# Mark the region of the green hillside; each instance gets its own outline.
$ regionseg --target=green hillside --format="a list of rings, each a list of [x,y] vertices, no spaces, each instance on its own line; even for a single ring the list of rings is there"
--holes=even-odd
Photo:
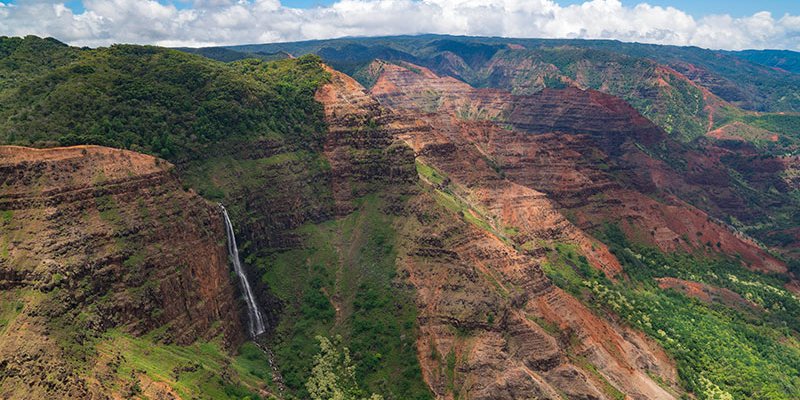
[[[53,44],[52,40],[29,37],[21,44],[9,39],[3,47],[17,47],[2,63],[1,75],[20,75],[23,83],[0,92],[5,104],[0,111],[0,141],[9,144],[45,146],[83,144],[96,144],[135,150],[160,156],[172,161],[183,162],[213,150],[216,155],[223,149],[217,145],[222,142],[232,146],[237,141],[245,141],[277,135],[293,143],[313,143],[321,128],[318,104],[313,101],[313,92],[325,76],[314,56],[268,64],[253,59],[227,64],[173,50],[142,46],[119,45],[95,50],[80,51]],[[15,58],[25,58],[24,50],[38,47],[48,55],[28,56],[32,59],[58,59],[68,53],[69,63],[49,63],[32,70],[27,65],[11,61]]]

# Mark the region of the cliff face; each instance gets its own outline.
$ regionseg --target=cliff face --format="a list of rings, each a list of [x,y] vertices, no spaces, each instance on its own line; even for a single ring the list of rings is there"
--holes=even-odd
[[[449,117],[430,115],[433,123],[397,109],[389,111],[364,94],[363,89],[349,79],[334,77],[332,85],[316,97],[324,103],[333,134],[340,131],[358,137],[352,128],[342,130],[340,121],[362,120],[364,115],[378,115],[378,131],[387,131],[409,143],[417,152],[418,171],[432,168],[435,172],[421,173],[422,187],[398,208],[394,225],[399,237],[398,267],[401,281],[415,288],[419,328],[417,351],[425,380],[438,398],[558,398],[559,393],[588,398],[612,398],[617,387],[634,398],[673,398],[672,389],[662,389],[648,374],[659,377],[674,387],[677,375],[666,354],[638,333],[602,320],[569,295],[553,285],[540,269],[553,244],[566,243],[576,247],[611,277],[620,272],[619,264],[603,245],[582,232],[563,217],[544,194],[500,177],[484,154],[463,140],[453,143],[439,130]],[[411,159],[407,157],[395,166],[407,170]],[[410,80],[395,87],[413,90]],[[382,77],[375,87],[386,87]]]
[[[103,386],[85,369],[94,356],[93,342],[112,327],[138,336],[159,327],[156,341],[183,344],[222,335],[231,346],[243,340],[235,289],[230,280],[222,220],[216,206],[183,189],[169,163],[146,155],[94,146],[85,146],[40,150],[8,146],[0,148],[0,208],[4,216],[0,233],[0,286],[5,300],[17,304],[4,326],[0,326],[0,376],[3,397],[101,397],[114,390]]]
[[[712,130],[715,119],[720,119],[733,108],[731,104],[717,96],[720,88],[706,81],[696,79],[690,70],[691,64],[666,66],[652,61],[653,57],[643,58],[639,55],[631,57],[618,53],[567,46],[555,48],[541,48],[507,45],[497,47],[491,58],[467,65],[458,55],[452,53],[440,63],[433,63],[435,71],[459,77],[477,86],[500,88],[515,94],[532,94],[547,88],[573,87],[583,89],[592,89],[611,94],[631,102],[640,112],[670,133],[683,139],[689,139],[701,136]],[[671,67],[677,67],[682,73]]]
[[[503,399],[532,398],[558,399],[564,394],[572,398],[612,399],[619,390],[634,399],[675,399],[676,373],[665,353],[640,333],[600,319],[574,298],[552,284],[544,275],[541,268],[544,259],[521,252],[494,235],[466,222],[450,211],[436,206],[438,193],[422,193],[409,203],[409,215],[400,229],[406,241],[400,257],[401,270],[416,290],[420,329],[417,345],[424,376],[438,398]],[[651,376],[656,376],[667,384],[667,390],[655,383]]]
[[[95,99],[104,105],[135,100],[122,114],[147,124],[138,138],[75,127],[73,113],[34,102],[30,109],[59,111],[45,129],[30,128],[31,137],[78,142],[93,138],[170,153],[178,166],[142,154],[93,146],[41,150],[0,146],[0,398],[171,398],[269,396],[307,398],[306,385],[319,349],[313,336],[341,336],[351,355],[360,390],[383,394],[387,400],[561,398],[598,399],[669,399],[727,392],[735,397],[796,396],[798,309],[798,285],[784,265],[751,240],[715,219],[727,217],[786,243],[786,252],[798,252],[795,203],[783,201],[800,187],[797,157],[770,157],[743,142],[698,141],[685,146],[620,99],[594,90],[539,88],[568,85],[644,91],[633,96],[661,104],[677,85],[691,84],[668,69],[624,68],[611,62],[576,60],[575,76],[529,57],[501,58],[522,46],[475,46],[470,57],[460,57],[457,49],[437,51],[438,69],[470,81],[519,90],[481,89],[406,62],[375,62],[355,74],[373,84],[371,91],[312,57],[268,65],[250,61],[216,66],[170,52],[125,45],[112,50],[143,71],[159,70],[136,62],[143,52],[193,71],[203,65],[226,76],[207,75],[222,88],[239,88],[228,76],[257,93],[259,101],[224,90],[207,100],[228,112],[215,117],[212,131],[187,126],[165,135],[148,123],[185,118],[139,118],[139,101],[115,89],[121,80],[101,74],[113,97]],[[243,261],[269,325],[262,339],[270,353],[244,342],[239,356],[223,351],[243,342],[243,309],[226,257],[223,224],[215,202],[205,201],[187,186],[209,199],[224,202],[234,222]],[[690,119],[715,124],[693,87],[679,103],[693,105]],[[64,76],[68,93],[85,93],[81,67]],[[162,72],[140,83],[144,88],[167,77],[172,88],[187,84]],[[654,73],[617,81],[626,69]],[[219,99],[246,99],[240,108]],[[244,114],[254,118],[251,124],[235,125]],[[745,127],[719,131],[724,139]],[[152,102],[149,110],[170,110]],[[12,115],[28,114],[11,106]],[[92,127],[96,118],[81,116]],[[646,81],[630,87],[630,79]]]
[[[531,187],[518,184],[499,174],[499,165],[491,158],[491,144],[477,143],[496,130],[506,131],[492,121],[508,114],[509,95],[493,90],[476,90],[463,83],[450,78],[440,78],[420,66],[419,73],[393,64],[384,64],[383,73],[371,91],[378,100],[386,104],[405,121],[404,128],[397,134],[417,152],[419,162],[426,163],[442,172],[459,196],[486,216],[496,232],[513,232],[505,236],[516,244],[529,247],[531,252],[538,252],[541,246],[530,246],[535,243],[561,241],[577,244],[594,263],[612,276],[620,271],[620,265],[603,244],[587,236],[568,221],[548,198],[546,194]],[[442,99],[434,112],[421,112],[419,99],[415,94],[428,93]]]
[[[401,114],[418,115],[431,127],[429,132],[410,132],[405,138],[419,154],[454,180],[470,188],[490,182],[513,183],[532,190],[542,191],[555,202],[555,207],[571,214],[571,220],[584,230],[595,230],[605,221],[616,221],[634,237],[663,249],[692,248],[740,255],[757,270],[785,271],[785,266],[750,241],[713,222],[708,215],[675,195],[706,199],[713,211],[735,199],[744,204],[744,194],[731,190],[725,167],[717,159],[688,149],[669,139],[665,133],[620,99],[595,91],[578,89],[546,90],[527,96],[500,95],[494,90],[472,89],[462,82],[449,85],[432,73],[418,73],[399,66],[384,68],[371,92],[381,101],[385,101]],[[419,93],[451,99],[425,115],[420,113]],[[478,112],[465,115],[447,104],[471,104]],[[672,165],[658,154],[669,154],[679,160]],[[506,102],[485,101],[487,97],[501,98],[505,96]]]
[[[408,185],[416,181],[416,173],[413,167],[413,152],[395,136],[399,129],[396,116],[389,112],[365,91],[355,80],[340,72],[327,68],[331,76],[330,82],[320,87],[314,98],[323,105],[328,131],[323,153],[331,168],[331,186],[337,214],[342,215],[352,211],[352,200],[381,188]]]
[[[587,309],[579,299],[552,284],[542,270],[552,271],[552,248],[571,247],[611,278],[627,281],[615,257],[585,232],[602,232],[604,223],[618,224],[631,240],[668,251],[685,251],[703,255],[740,255],[745,266],[755,270],[782,272],[786,267],[747,238],[735,233],[683,199],[707,193],[709,210],[724,204],[723,197],[746,200],[730,183],[722,153],[690,149],[674,141],[621,100],[598,92],[573,89],[547,90],[531,96],[513,96],[493,90],[475,89],[449,78],[441,78],[419,66],[382,64],[373,69],[382,71],[370,93],[397,115],[397,134],[415,150],[423,193],[408,200],[408,217],[399,222],[403,249],[399,256],[400,269],[416,290],[420,329],[417,348],[425,379],[438,398],[552,398],[563,394],[577,398],[611,398],[624,394],[634,398],[667,398],[680,396],[675,370],[665,352],[639,333],[603,313]],[[764,169],[781,167],[765,161]]]

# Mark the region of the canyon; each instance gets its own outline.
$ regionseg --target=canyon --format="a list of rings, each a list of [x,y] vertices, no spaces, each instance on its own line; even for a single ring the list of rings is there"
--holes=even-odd
[[[791,138],[762,144],[764,135],[790,136],[787,132],[755,131],[719,80],[670,64],[640,59],[602,69],[597,83],[598,52],[566,50],[585,58],[575,78],[527,57],[548,52],[515,43],[488,46],[478,39],[462,48],[449,42],[431,42],[408,53],[374,50],[347,44],[277,61],[246,59],[224,63],[174,50],[122,45],[94,50],[72,48],[36,38],[4,41],[6,59],[25,57],[30,48],[52,53],[54,65],[40,65],[0,90],[9,105],[0,117],[0,258],[0,398],[312,398],[307,385],[321,358],[317,336],[331,338],[357,380],[352,399],[375,393],[386,399],[652,399],[711,398],[720,392],[734,398],[793,398],[798,392],[800,305],[796,263],[798,232],[793,208],[798,182]],[[659,92],[637,91],[658,106],[645,113],[614,78],[631,65],[652,69]],[[704,103],[681,124],[665,126],[667,93],[682,93],[688,110],[699,95]],[[78,114],[88,86],[111,108],[93,115]],[[707,134],[684,128],[711,117]],[[172,92],[179,101],[146,93]],[[734,110],[739,120],[718,126]],[[358,62],[340,64],[343,53]]]

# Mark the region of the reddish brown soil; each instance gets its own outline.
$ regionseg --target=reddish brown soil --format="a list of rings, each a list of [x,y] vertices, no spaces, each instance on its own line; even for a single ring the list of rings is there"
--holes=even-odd
[[[481,147],[469,142],[466,135],[496,129],[490,120],[507,112],[485,111],[504,102],[491,91],[483,91],[483,105],[470,105],[457,98],[432,99],[421,95],[422,108],[435,104],[475,118],[470,125],[448,114],[432,114],[420,120],[418,108],[409,113],[377,103],[350,79],[334,72],[332,82],[316,95],[323,102],[332,133],[325,151],[336,166],[338,146],[354,132],[354,126],[371,117],[376,132],[389,132],[412,146],[420,162],[429,163],[450,178],[444,185],[470,208],[466,212],[492,226],[493,233],[475,227],[458,214],[437,206],[433,186],[424,183],[420,193],[412,195],[397,228],[401,235],[399,260],[402,275],[416,289],[420,328],[418,350],[424,378],[438,398],[506,399],[531,397],[558,398],[560,392],[575,397],[609,399],[604,380],[636,399],[673,398],[677,379],[674,367],[663,351],[639,333],[607,322],[586,309],[581,303],[551,284],[539,267],[553,242],[577,244],[592,262],[612,276],[620,272],[619,263],[604,246],[566,220],[546,194],[499,176]],[[384,79],[375,84],[376,91],[409,86],[414,76],[434,78],[431,72],[420,68],[400,86]],[[674,389],[664,390],[648,374],[658,375]],[[447,371],[447,357],[455,358],[455,371]],[[586,362],[596,366],[599,376],[587,369]],[[383,71],[405,71],[386,64]],[[342,204],[347,204],[347,190],[342,190]],[[466,137],[449,136],[450,130]]]

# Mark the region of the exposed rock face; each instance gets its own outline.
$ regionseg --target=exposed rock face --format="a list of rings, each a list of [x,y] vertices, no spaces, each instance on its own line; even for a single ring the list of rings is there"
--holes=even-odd
[[[255,171],[254,182],[237,189],[230,200],[232,205],[243,204],[243,210],[231,209],[243,242],[250,242],[255,249],[287,250],[302,244],[292,233],[293,229],[305,223],[318,223],[347,213],[352,210],[351,200],[376,190],[386,184],[407,184],[417,179],[413,166],[413,155],[406,146],[394,138],[391,116],[351,78],[327,67],[331,79],[317,90],[315,98],[321,104],[328,130],[320,134],[319,143],[305,143],[305,148],[298,148],[298,144],[265,140],[241,149],[237,156],[245,160],[270,161],[259,166]]]
[[[434,171],[423,178],[429,190],[411,201],[411,218],[404,219],[405,247],[400,257],[404,272],[418,293],[420,331],[418,350],[425,378],[438,398],[556,398],[562,394],[574,398],[607,398],[615,396],[609,385],[633,398],[669,398],[678,396],[675,371],[665,353],[640,334],[595,315],[578,301],[549,282],[540,267],[551,243],[573,243],[595,265],[613,277],[621,271],[616,259],[584,231],[597,229],[606,221],[617,221],[635,240],[659,246],[663,250],[683,249],[741,255],[753,269],[780,271],[785,267],[749,240],[734,233],[679,197],[693,192],[714,191],[725,179],[719,160],[687,150],[621,100],[598,92],[574,89],[548,90],[529,96],[513,96],[494,90],[476,89],[450,78],[441,78],[422,67],[381,63],[372,69],[382,71],[370,93],[399,116],[397,134],[415,150],[418,162]],[[432,206],[439,191],[444,191],[464,208],[452,214]],[[688,164],[677,166],[658,155],[662,153],[677,154]],[[654,374],[668,384],[666,388],[655,383]],[[484,226],[466,221],[478,219]]]
[[[631,141],[646,145],[652,145],[664,139],[664,133],[621,99],[593,90],[583,90],[575,88],[558,89],[545,89],[529,96],[518,96],[513,98],[512,109],[507,118],[508,122],[517,129],[530,133],[549,133],[553,132],[590,135],[598,141],[606,151],[619,150],[624,143]]]
[[[497,52],[489,59],[473,65],[464,64],[459,56],[452,54],[446,65],[428,62],[438,72],[458,77],[475,85],[501,88],[515,94],[532,94],[546,88],[573,87],[581,89],[594,89],[636,102],[637,109],[660,126],[677,136],[692,137],[702,136],[713,129],[714,121],[725,114],[724,109],[732,105],[713,93],[721,94],[716,85],[706,85],[707,81],[695,79],[690,70],[679,65],[673,65],[677,70],[650,60],[597,50],[581,49],[568,46],[553,48],[523,48],[510,46]]]
[[[690,248],[739,254],[756,270],[785,271],[785,266],[747,239],[716,223],[705,213],[674,195],[709,199],[711,209],[741,198],[742,194],[719,188],[731,186],[720,162],[701,153],[691,151],[668,138],[666,134],[621,100],[596,91],[575,89],[546,90],[527,96],[492,94],[492,98],[508,98],[505,102],[486,101],[488,91],[472,89],[462,82],[450,85],[430,72],[416,73],[400,66],[386,67],[371,92],[381,101],[391,105],[398,112],[411,115],[420,109],[419,93],[453,99],[442,103],[439,108],[422,116],[430,131],[412,131],[403,136],[420,155],[453,179],[471,189],[481,184],[510,181],[529,189],[544,192],[559,208],[568,210],[572,221],[585,230],[593,230],[605,221],[619,221],[626,231],[641,241],[657,245],[663,249]],[[468,114],[455,112],[448,104],[471,104],[481,112],[471,115],[490,115],[487,119],[473,118]],[[684,170],[650,154],[667,147],[666,153],[679,155]],[[392,87],[403,87],[397,93]]]
[[[0,286],[8,297],[13,293],[22,306],[0,334],[0,381],[10,392],[0,389],[0,397],[83,398],[105,396],[95,380],[77,366],[91,358],[91,341],[106,329],[117,328],[138,335],[160,327],[159,340],[184,344],[222,334],[231,345],[243,340],[234,285],[230,278],[221,217],[215,205],[182,188],[169,163],[143,154],[94,146],[85,146],[40,150],[8,146],[0,148],[0,208],[6,217],[0,224]]]
[[[545,194],[529,187],[517,184],[501,176],[489,153],[492,144],[477,143],[498,130],[505,132],[503,128],[483,117],[494,119],[506,113],[505,109],[497,110],[511,97],[491,90],[476,90],[463,83],[450,78],[439,78],[420,66],[419,73],[394,65],[386,64],[382,75],[371,91],[381,102],[386,101],[405,121],[406,129],[398,131],[398,135],[414,149],[422,162],[427,162],[445,172],[465,200],[490,214],[494,227],[498,230],[510,229],[516,232],[510,239],[521,246],[528,243],[560,241],[578,244],[593,262],[611,276],[620,271],[620,265],[603,244],[585,235],[560,214]],[[390,91],[394,87],[400,87],[403,93],[425,92],[437,87],[446,92],[441,97],[448,99],[441,103],[442,112],[426,114],[424,119],[418,119],[418,103],[412,98],[403,103],[404,96]],[[472,114],[458,113],[459,104],[472,110]],[[468,115],[478,116],[478,120],[458,118]],[[536,246],[530,250],[535,253],[542,246]],[[478,100],[470,102],[473,94]],[[402,84],[392,85],[398,79]]]
[[[508,93],[500,90],[490,89],[475,90],[469,85],[452,77],[446,76],[441,77],[426,68],[406,63],[400,65],[388,63],[381,61],[375,61],[372,68],[381,72],[370,92],[379,97],[381,103],[392,108],[409,107],[424,113],[435,113],[443,110],[470,119],[488,119],[497,118],[504,110],[506,104],[511,97]]]
[[[407,185],[417,180],[413,162],[413,154],[407,146],[395,137],[397,129],[394,124],[396,117],[388,112],[353,79],[337,71],[327,68],[332,80],[317,91],[315,98],[323,104],[328,133],[324,148],[324,154],[331,166],[331,185],[337,214],[345,214],[352,210],[351,200],[373,191],[378,187],[389,185]]]
[[[620,271],[619,263],[603,245],[583,233],[560,214],[545,194],[502,178],[481,149],[465,139],[447,135],[443,130],[459,130],[465,127],[447,114],[430,114],[424,121],[401,109],[395,109],[394,117],[387,118],[394,134],[403,139],[417,152],[419,162],[431,165],[447,174],[445,183],[425,182],[432,188],[445,186],[479,218],[485,219],[494,234],[478,228],[439,206],[430,191],[413,196],[397,229],[402,235],[400,260],[401,272],[417,291],[420,331],[418,350],[424,377],[438,398],[508,399],[515,398],[558,398],[562,394],[577,398],[612,398],[607,388],[608,382],[634,398],[673,398],[673,394],[657,385],[647,373],[657,375],[673,386],[676,381],[676,373],[667,356],[641,334],[610,324],[594,315],[579,302],[553,285],[544,275],[540,267],[548,243],[563,242],[575,244],[611,277]],[[385,75],[378,79],[373,90],[388,90],[394,87],[414,90],[413,74],[431,77],[431,73],[423,69],[411,72],[390,64],[381,65],[385,73],[395,72],[404,77],[403,84],[389,85]],[[359,99],[348,103],[376,106],[362,95],[359,87],[348,87]],[[459,98],[455,95],[452,102],[446,96],[439,104],[451,110],[459,109]],[[470,127],[476,130],[493,128],[489,121],[475,121]],[[470,108],[479,116],[487,105]],[[430,88],[443,83],[435,80]],[[487,91],[487,99],[495,98]],[[486,104],[501,104],[490,100]]]
[[[608,383],[635,399],[674,399],[673,393],[657,385],[648,374],[658,377],[675,386],[676,374],[665,353],[639,333],[614,325],[595,316],[578,301],[553,285],[542,273],[539,259],[519,252],[496,237],[433,205],[437,202],[425,193],[411,201],[411,214],[400,231],[405,232],[407,244],[401,258],[402,272],[417,290],[420,328],[418,350],[425,378],[438,398],[501,399],[535,398],[558,399],[563,393],[571,398],[604,399],[613,397],[605,388]]]

